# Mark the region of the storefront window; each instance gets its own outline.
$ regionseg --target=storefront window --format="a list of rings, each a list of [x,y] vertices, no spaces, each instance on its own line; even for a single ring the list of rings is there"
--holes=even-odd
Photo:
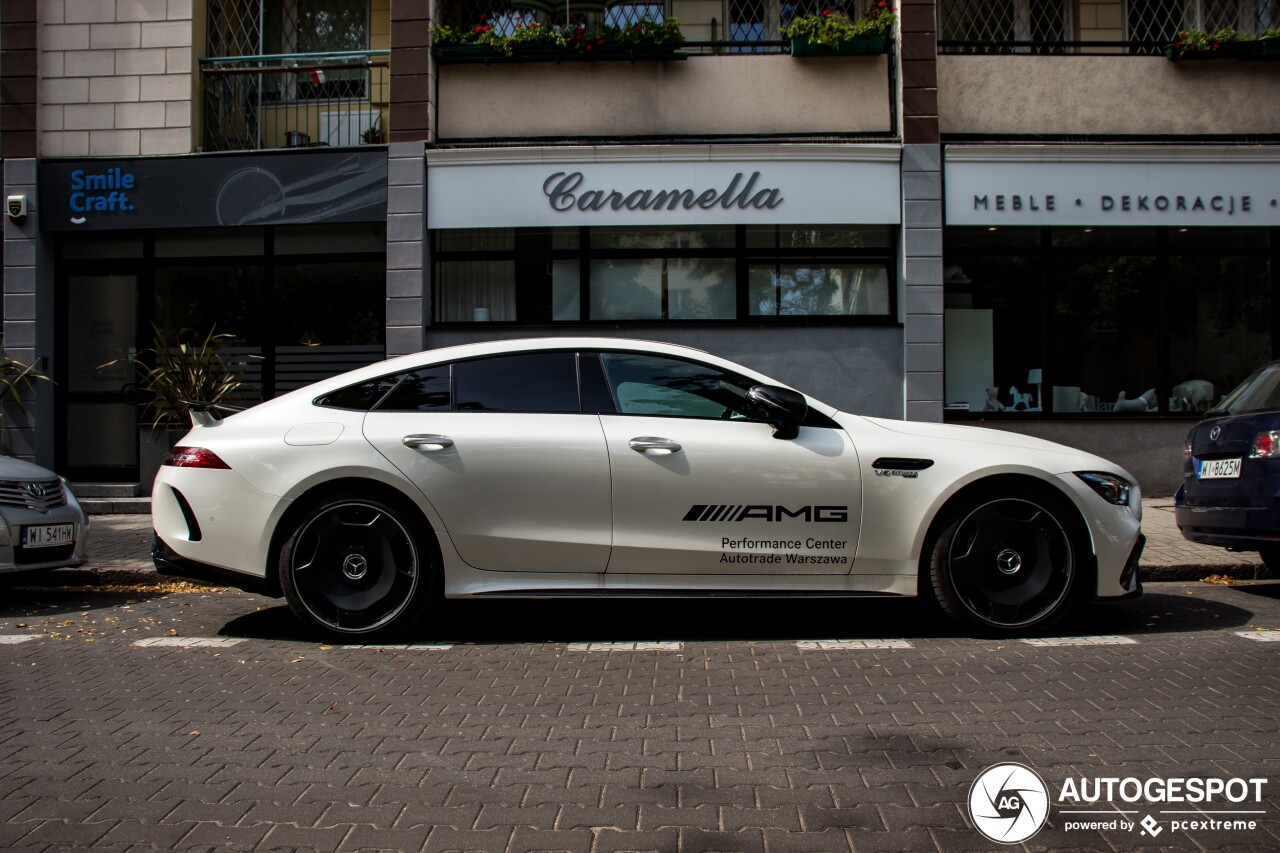
[[[1276,323],[1272,306],[1272,230],[1263,228],[952,228],[945,235],[944,299],[945,381],[948,413],[977,412],[987,416],[1017,416],[1037,412],[1060,416],[1147,416],[1203,413],[1261,364],[1272,358]]]
[[[434,231],[434,316],[444,323],[510,322],[531,324],[569,322],[733,322],[766,318],[893,319],[892,234],[888,227],[717,226],[680,228],[482,229]]]

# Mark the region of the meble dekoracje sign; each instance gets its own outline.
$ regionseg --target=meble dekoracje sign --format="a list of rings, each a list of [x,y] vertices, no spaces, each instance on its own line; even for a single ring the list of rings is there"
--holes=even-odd
[[[775,146],[632,146],[616,148],[584,147],[431,151],[427,156],[427,211],[429,228],[644,226],[736,224],[897,224],[900,220],[899,149],[893,146]]]
[[[1209,146],[1202,148],[1024,146],[948,146],[944,178],[947,225],[1026,226],[1280,226],[1280,153],[1254,147]]]

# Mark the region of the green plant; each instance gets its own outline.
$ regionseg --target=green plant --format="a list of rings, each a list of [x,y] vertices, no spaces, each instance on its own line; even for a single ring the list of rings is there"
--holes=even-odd
[[[1195,29],[1178,32],[1171,47],[1179,57],[1192,53],[1210,53],[1220,50],[1222,45],[1234,42],[1245,42],[1255,40],[1253,35],[1242,34],[1232,28],[1225,28],[1215,31],[1195,30]]]
[[[645,19],[624,27],[588,27],[581,23],[560,27],[547,27],[534,20],[506,19],[495,25],[485,16],[481,16],[480,23],[469,29],[441,25],[432,29],[432,41],[435,46],[446,47],[465,45],[482,45],[508,57],[514,55],[521,46],[544,46],[561,48],[566,52],[591,53],[604,46],[620,46],[627,48],[650,46],[675,46],[685,42],[678,18],[668,17],[661,21]]]
[[[52,381],[49,377],[37,371],[33,366],[0,354],[0,452],[8,453],[10,446],[8,439],[8,434],[11,427],[8,416],[9,405],[25,416],[26,410],[22,393],[33,390],[37,381]]]
[[[787,38],[805,39],[812,43],[836,48],[860,36],[888,36],[897,17],[895,9],[884,0],[879,0],[870,6],[859,20],[853,21],[848,16],[825,9],[820,13],[801,16],[793,19],[790,24],[782,29],[782,35]]]
[[[145,408],[149,416],[153,415],[152,429],[165,425],[177,425],[190,422],[189,406],[184,400],[196,400],[211,403],[226,403],[235,392],[247,386],[241,379],[244,367],[229,363],[221,352],[222,347],[235,338],[232,334],[216,333],[212,327],[202,342],[197,345],[174,342],[167,333],[154,326],[155,338],[153,349],[143,351],[154,357],[155,365],[149,368],[141,359],[134,361],[139,377],[139,387],[154,395]]]

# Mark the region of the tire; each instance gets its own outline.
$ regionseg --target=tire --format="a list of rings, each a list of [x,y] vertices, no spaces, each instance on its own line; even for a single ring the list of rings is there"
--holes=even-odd
[[[1280,577],[1280,547],[1271,546],[1260,550],[1260,555],[1265,566],[1272,577]]]
[[[1025,486],[973,492],[948,510],[929,552],[929,575],[934,598],[941,611],[971,631],[994,636],[1013,636],[1042,631],[1066,615],[1078,602],[1086,588],[1090,553],[1078,513],[1062,499]]]
[[[416,513],[406,506],[369,494],[338,494],[311,502],[299,516],[281,549],[278,566],[281,586],[289,607],[301,621],[332,640],[365,642],[391,639],[409,633],[426,618],[437,589],[439,572],[428,531]]]

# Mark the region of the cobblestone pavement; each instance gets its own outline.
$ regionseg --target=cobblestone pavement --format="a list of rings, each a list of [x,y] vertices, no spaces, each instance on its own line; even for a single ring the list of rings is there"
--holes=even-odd
[[[1055,799],[1067,778],[1266,778],[1261,803],[1168,804],[1109,802],[1074,806],[1106,812],[1102,817],[1069,815],[1055,802],[1047,824],[1022,849],[1280,849],[1280,640],[1280,598],[1280,582],[1156,583],[1139,599],[1089,607],[1057,637],[1037,643],[959,638],[912,601],[727,602],[449,602],[427,632],[405,647],[332,646],[306,636],[281,602],[234,591],[140,583],[146,525],[98,518],[94,551],[103,569],[132,572],[132,584],[0,587],[0,850],[13,851],[571,851],[795,851],[995,849],[971,825],[966,802],[977,773],[998,761],[1019,761],[1040,772]],[[1251,829],[1174,829],[1173,819],[1221,820],[1223,809],[1257,824]],[[1066,828],[1075,818],[1139,821],[1150,815],[1159,831]]]

